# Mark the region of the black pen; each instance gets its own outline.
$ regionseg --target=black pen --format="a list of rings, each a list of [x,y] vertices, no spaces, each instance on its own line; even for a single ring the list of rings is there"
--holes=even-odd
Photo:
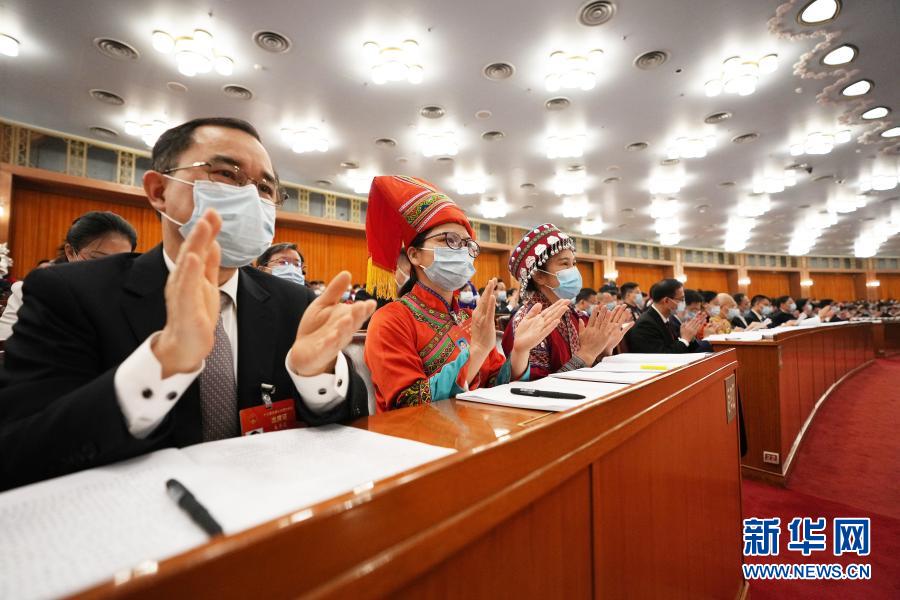
[[[543,397],[556,399],[583,400],[587,396],[576,394],[522,388],[511,388],[511,394],[533,397]]]
[[[189,492],[185,486],[175,479],[169,479],[166,483],[168,495],[176,502],[178,506],[188,514],[191,519],[207,533],[207,534],[212,537],[224,534],[221,526],[212,516],[204,506],[198,502],[194,496]]]

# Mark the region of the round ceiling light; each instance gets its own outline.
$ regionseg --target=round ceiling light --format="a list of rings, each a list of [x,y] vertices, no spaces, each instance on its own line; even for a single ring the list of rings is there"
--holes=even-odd
[[[841,4],[840,0],[811,0],[798,12],[797,21],[803,25],[815,25],[834,20],[840,12],[841,8]]]
[[[569,107],[571,103],[569,99],[564,97],[556,97],[550,99],[545,102],[545,106],[547,110],[554,111],[560,111],[565,109]]]
[[[836,66],[846,64],[855,60],[858,54],[858,49],[854,46],[850,44],[844,44],[830,51],[822,58],[821,62],[828,66]]]
[[[869,92],[874,85],[872,81],[866,79],[862,79],[851,84],[845,87],[841,92],[842,95],[850,97],[860,96]]]
[[[884,138],[894,138],[900,136],[900,126],[894,127],[881,132],[880,136]]]
[[[256,31],[252,36],[254,43],[263,50],[276,54],[288,52],[292,45],[291,40],[285,35],[272,31],[264,31]]]
[[[733,187],[737,184],[733,181],[725,181],[717,184],[717,186],[722,188]]]
[[[357,169],[359,168],[359,164],[357,162],[351,161],[344,161],[340,163],[340,167],[346,169]]]
[[[441,107],[436,105],[424,106],[420,111],[420,115],[425,118],[432,119],[437,119],[443,117],[445,114],[445,110]]]
[[[453,157],[443,156],[437,158],[436,161],[443,164],[452,164],[454,161]]]
[[[740,135],[733,138],[732,142],[740,144],[745,143],[756,141],[759,137],[759,133],[748,133],[746,134]]]
[[[520,186],[521,189],[528,190],[532,190],[536,188],[535,184],[528,182],[524,183],[523,182]]]
[[[488,80],[499,81],[508,79],[513,76],[515,72],[515,68],[512,64],[505,62],[497,62],[486,65],[483,69],[483,74]]]
[[[387,148],[396,147],[397,143],[395,139],[389,138],[379,138],[375,140],[375,145],[379,147]]]
[[[592,27],[604,24],[611,20],[615,14],[616,10],[616,4],[608,0],[595,0],[584,4],[579,10],[578,17],[578,21],[583,25]]]
[[[632,151],[640,151],[645,150],[648,146],[648,144],[644,142],[638,142],[627,145],[625,150]]]
[[[99,89],[91,89],[89,92],[90,96],[95,99],[106,104],[119,106],[124,104],[125,102],[123,98],[115,93]]]
[[[484,109],[486,110],[480,110],[475,113],[475,118],[479,120],[484,120],[488,119],[492,117],[492,111]]]
[[[732,113],[725,111],[714,113],[705,117],[704,122],[708,124],[716,124],[727,120],[732,117]]]
[[[603,183],[606,184],[611,184],[619,182],[622,178],[615,176],[612,177],[604,178]]]
[[[175,93],[185,93],[189,89],[185,85],[178,82],[168,82],[166,85],[169,90]]]
[[[668,158],[660,161],[660,165],[665,166],[669,166],[676,165],[680,163],[680,159],[676,158]]]
[[[483,140],[490,141],[495,141],[504,138],[505,134],[501,131],[486,131],[481,136]]]
[[[321,180],[316,180],[315,184],[322,186],[329,186],[333,185],[333,181],[325,179],[319,179]]]
[[[883,106],[877,106],[879,107],[874,107],[862,113],[861,118],[866,120],[870,120],[882,118],[888,115],[891,109],[887,107]]]
[[[634,65],[638,68],[644,70],[650,70],[658,67],[667,62],[669,56],[665,51],[657,50],[653,51],[647,52],[635,58]]]
[[[91,133],[99,137],[107,139],[112,139],[118,137],[118,132],[112,129],[105,127],[96,126],[88,128]]]
[[[128,44],[119,40],[101,37],[93,40],[94,47],[103,54],[108,57],[119,60],[135,60],[139,58],[140,54],[135,48]]]
[[[253,92],[248,88],[235,84],[230,84],[223,86],[222,90],[225,95],[230,98],[244,100],[249,100],[253,98]]]

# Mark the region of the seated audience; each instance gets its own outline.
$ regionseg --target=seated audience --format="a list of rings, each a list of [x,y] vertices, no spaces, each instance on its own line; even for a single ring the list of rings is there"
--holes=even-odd
[[[604,308],[594,309],[589,317],[578,314],[571,302],[582,288],[582,278],[576,265],[575,246],[571,238],[552,224],[543,224],[528,232],[514,249],[509,260],[509,269],[524,291],[524,304],[508,325],[502,340],[504,351],[508,354],[519,343],[529,319],[547,306],[564,308],[562,318],[557,318],[557,324],[545,333],[542,340],[531,349],[529,360],[532,379],[542,378],[553,373],[578,369],[595,364],[603,355],[611,354],[630,325],[628,310],[623,306],[611,312]]]
[[[574,307],[578,315],[586,318],[589,317],[592,311],[598,305],[597,292],[591,288],[582,288],[578,293],[574,301]]]
[[[69,229],[62,244],[59,249],[56,264],[103,258],[113,254],[133,252],[137,245],[137,233],[127,221],[115,213],[107,211],[91,211],[75,219]],[[22,289],[24,282],[19,281],[12,284],[10,297],[0,319],[0,340],[6,340],[11,336],[23,301]],[[45,260],[38,263],[36,270],[51,266],[50,261]]]
[[[740,293],[736,293],[733,298],[737,306],[737,313],[731,320],[731,325],[734,330],[739,330],[736,328],[746,329],[749,325],[749,324],[744,315],[749,311],[750,305],[750,299],[746,294]]]
[[[622,302],[626,305],[632,316],[635,322],[639,319],[645,306],[645,300],[639,285],[633,282],[627,282],[620,287],[620,291]]]
[[[296,244],[290,243],[280,243],[271,246],[257,259],[256,263],[258,268],[275,276],[302,285],[306,284],[305,275],[305,261]]]
[[[161,214],[162,244],[142,255],[123,253],[100,260],[81,261],[32,272],[25,281],[23,303],[14,335],[8,340],[0,388],[0,487],[8,488],[126,459],[164,448],[177,447],[249,433],[241,424],[241,415],[262,406],[274,388],[275,401],[294,412],[290,426],[328,424],[367,414],[367,387],[340,351],[374,309],[374,303],[338,304],[340,293],[351,281],[347,271],[337,276],[318,300],[307,288],[267,275],[248,265],[273,242],[276,209],[283,196],[268,154],[251,124],[237,119],[209,118],[192,120],[163,133],[153,147],[151,168],[142,178],[149,204]],[[69,259],[88,258],[88,249],[72,246]]]
[[[774,304],[776,308],[775,312],[771,315],[771,322],[768,327],[771,328],[782,326],[787,326],[796,325],[797,321],[794,315],[797,306],[793,299],[789,296],[781,296],[775,299]]]
[[[469,280],[459,291],[459,303],[461,308],[472,310],[476,308],[479,295],[476,286]]]
[[[685,310],[685,291],[682,283],[675,279],[665,279],[655,284],[653,291],[653,306],[644,313],[635,325],[626,335],[626,341],[630,352],[645,353],[678,353],[697,352],[699,344],[695,338],[706,321],[706,313],[699,313],[692,318],[681,324],[677,335],[670,329],[669,320],[674,313]]]
[[[771,301],[766,295],[754,295],[751,300],[750,311],[745,315],[745,319],[748,324],[756,322],[762,323],[768,327],[769,318],[772,312]]]
[[[522,334],[506,357],[498,351],[495,326],[495,279],[489,282],[474,311],[460,307],[461,290],[470,290],[470,278],[475,274],[474,260],[480,252],[472,227],[463,211],[447,196],[426,181],[410,177],[379,176],[374,178],[369,192],[366,235],[370,258],[368,270],[368,292],[393,297],[397,254],[404,247],[412,267],[410,278],[400,291],[400,298],[376,311],[368,327],[364,356],[370,370],[379,412],[447,399],[465,390],[491,386],[529,378],[528,358],[530,350],[552,330],[568,307],[567,300],[524,315]],[[405,218],[409,214],[419,215],[412,224]]]

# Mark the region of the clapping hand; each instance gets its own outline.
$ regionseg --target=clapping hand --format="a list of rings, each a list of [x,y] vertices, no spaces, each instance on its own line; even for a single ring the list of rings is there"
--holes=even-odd
[[[588,365],[593,365],[600,354],[610,349],[619,343],[627,330],[634,323],[630,318],[630,312],[626,305],[620,305],[610,311],[603,307],[598,310],[595,308],[586,324],[582,322],[579,325],[579,338],[580,346],[577,356]]]
[[[553,303],[545,311],[539,303],[531,307],[515,328],[514,350],[528,352],[542,341],[558,326],[560,319],[567,311],[570,305],[569,301],[563,299]]]
[[[690,342],[696,337],[706,320],[706,313],[700,312],[695,317],[681,325],[680,332],[680,337]]]
[[[297,330],[296,339],[289,353],[288,363],[292,371],[300,376],[313,376],[333,371],[338,353],[351,341],[353,335],[373,313],[377,303],[373,300],[348,304],[341,302],[341,295],[351,284],[351,276],[349,272],[343,271],[333,278],[321,295],[306,308]]]

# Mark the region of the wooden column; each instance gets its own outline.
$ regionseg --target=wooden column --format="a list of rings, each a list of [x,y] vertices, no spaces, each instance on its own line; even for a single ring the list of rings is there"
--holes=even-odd
[[[11,172],[6,165],[0,164],[0,243],[9,243],[10,215],[12,194],[13,188],[13,178]]]

